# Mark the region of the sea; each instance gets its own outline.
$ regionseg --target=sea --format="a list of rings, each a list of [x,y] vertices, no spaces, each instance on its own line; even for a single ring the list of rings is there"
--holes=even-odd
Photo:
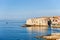
[[[48,27],[42,27],[36,26],[26,27],[22,27],[22,24],[23,26],[26,22],[26,20],[0,20],[0,40],[45,40],[47,39],[40,38],[36,38],[36,36],[40,36],[49,34],[50,32],[53,33],[60,33],[60,28],[51,28],[51,30],[48,30]]]

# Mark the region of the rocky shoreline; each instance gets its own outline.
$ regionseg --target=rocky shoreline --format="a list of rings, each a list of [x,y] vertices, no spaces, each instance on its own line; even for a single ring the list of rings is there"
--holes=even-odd
[[[29,25],[25,24],[21,26],[24,27],[33,27],[31,26],[36,27],[34,26],[41,27],[48,27],[48,25]],[[55,28],[60,28],[60,25],[53,25],[50,27]]]

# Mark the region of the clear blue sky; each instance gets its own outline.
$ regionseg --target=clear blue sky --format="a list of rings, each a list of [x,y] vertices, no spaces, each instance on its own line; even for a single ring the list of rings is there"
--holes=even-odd
[[[59,17],[60,13],[60,0],[0,0],[0,19],[25,19],[34,17],[47,16],[57,16],[58,15]]]

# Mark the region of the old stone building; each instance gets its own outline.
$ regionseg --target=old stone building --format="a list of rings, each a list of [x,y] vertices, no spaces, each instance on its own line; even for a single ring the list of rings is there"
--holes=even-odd
[[[52,25],[60,24],[60,16],[54,16],[52,17],[45,17],[33,18],[27,20],[26,23],[28,25],[47,25],[48,19],[49,18],[51,19],[52,23]]]

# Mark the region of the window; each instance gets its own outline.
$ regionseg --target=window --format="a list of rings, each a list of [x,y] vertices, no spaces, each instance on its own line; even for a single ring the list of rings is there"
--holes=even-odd
[[[54,21],[54,20],[53,19],[53,21]]]
[[[54,21],[57,22],[57,20]]]

